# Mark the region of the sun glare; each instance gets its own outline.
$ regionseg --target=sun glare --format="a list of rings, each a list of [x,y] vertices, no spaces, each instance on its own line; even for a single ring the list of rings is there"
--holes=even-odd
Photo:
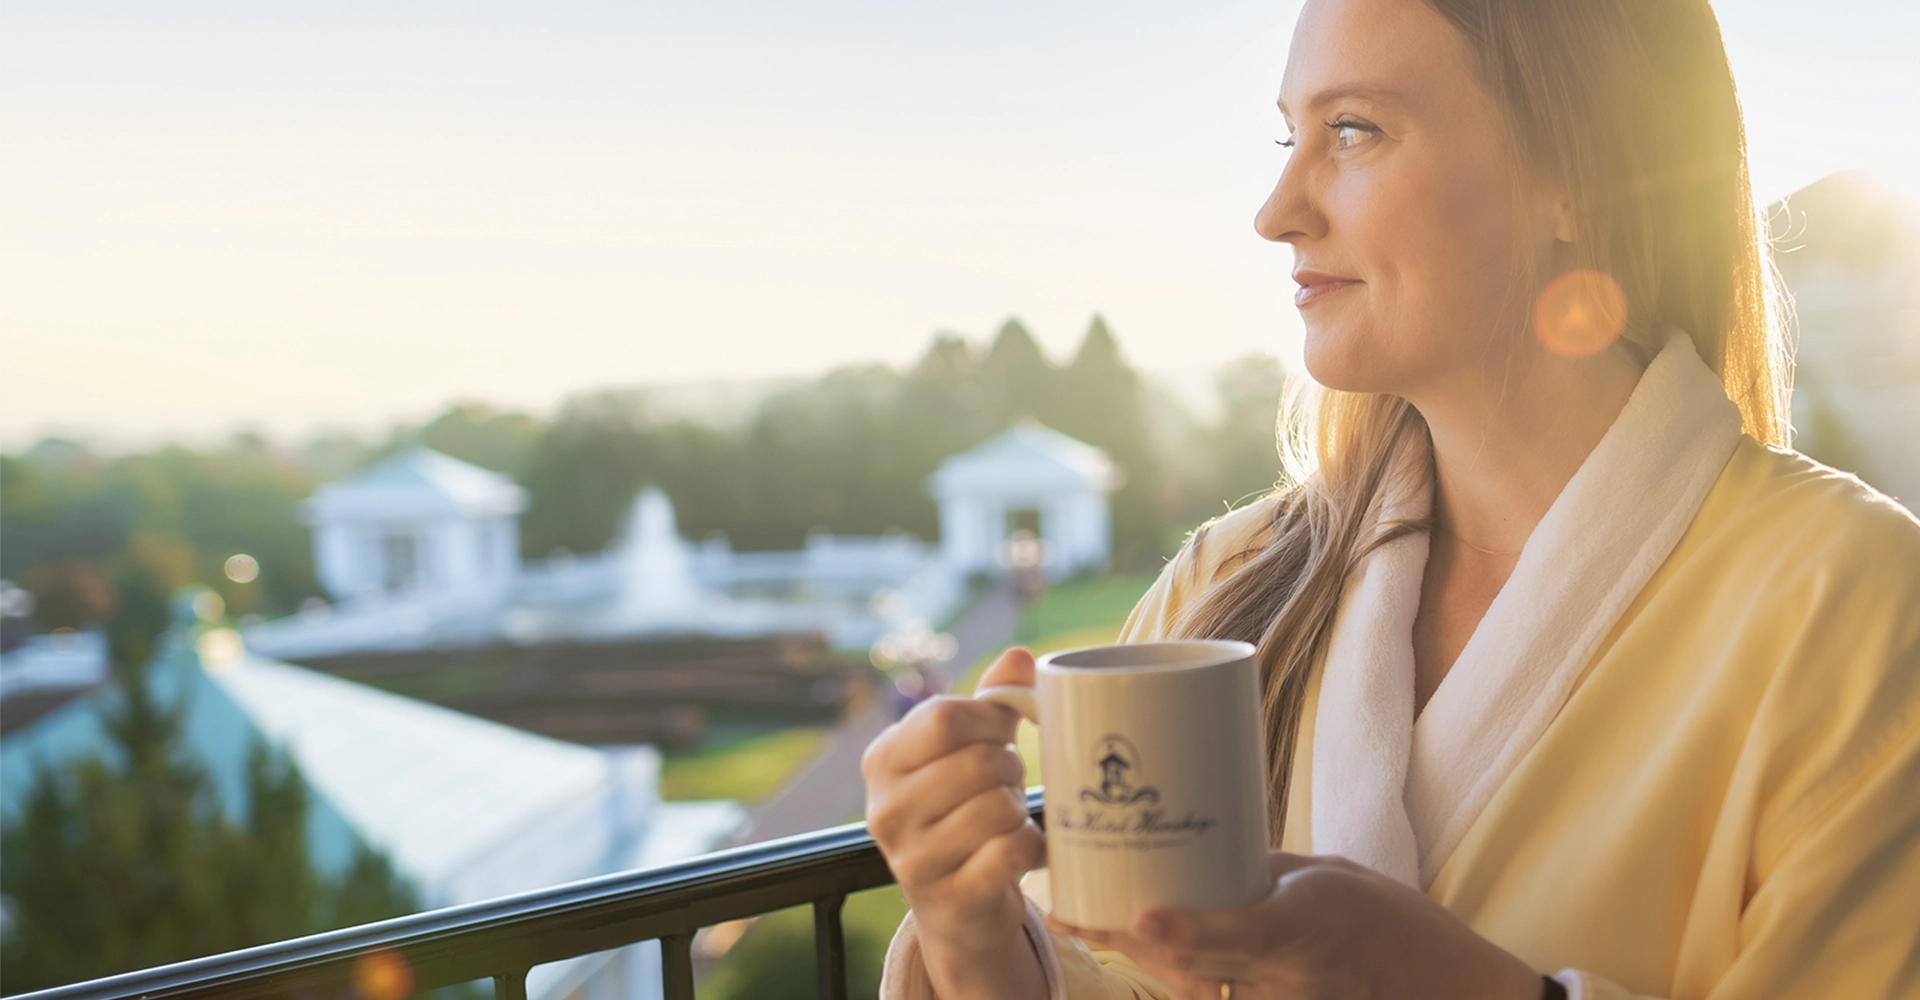
[[[1548,350],[1565,357],[1578,358],[1590,356],[1606,348],[1624,329],[1627,311],[1626,298],[1618,283],[1608,275],[1592,270],[1574,270],[1561,275],[1552,281],[1541,294],[1534,308],[1534,326],[1537,337]]]
[[[352,981],[355,995],[361,1000],[403,1000],[413,994],[414,978],[412,969],[406,959],[397,951],[383,949],[367,953],[355,961],[352,972]]]

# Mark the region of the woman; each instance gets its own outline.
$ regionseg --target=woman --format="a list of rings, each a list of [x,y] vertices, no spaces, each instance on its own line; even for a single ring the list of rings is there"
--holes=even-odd
[[[1920,997],[1920,523],[1859,483],[1784,449],[1784,376],[1745,168],[1741,121],[1715,19],[1703,0],[1308,0],[1280,88],[1291,156],[1255,227],[1293,249],[1309,372],[1325,388],[1306,435],[1313,461],[1273,494],[1196,532],[1134,612],[1123,638],[1216,637],[1256,641],[1262,665],[1276,844],[1270,897],[1234,913],[1144,912],[1127,934],[1043,924],[1046,888],[1040,835],[1023,813],[1011,712],[991,704],[935,699],[878,738],[866,757],[870,825],[914,910],[889,953],[888,995],[942,997],[1586,997]],[[1032,657],[1011,649],[981,683],[1030,683]]]

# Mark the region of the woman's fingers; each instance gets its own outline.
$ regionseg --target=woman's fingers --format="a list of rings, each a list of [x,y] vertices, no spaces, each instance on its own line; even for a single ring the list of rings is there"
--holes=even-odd
[[[1301,947],[1310,947],[1315,922],[1324,922],[1374,876],[1362,867],[1340,858],[1273,853],[1269,865],[1277,881],[1270,897],[1252,907],[1210,912],[1159,909],[1142,912],[1127,932],[1084,936],[1127,954],[1138,963],[1202,981],[1268,982],[1278,975],[1290,978],[1291,961]]]
[[[1251,907],[1207,913],[1170,910],[1154,910],[1141,914],[1132,928],[1132,936],[1144,942],[1178,952],[1245,955],[1262,953],[1274,943],[1271,926],[1276,916],[1266,904]]]
[[[1226,955],[1257,954],[1271,951],[1308,930],[1307,924],[1323,916],[1332,900],[1347,897],[1355,886],[1377,876],[1361,866],[1342,857],[1303,855],[1274,851],[1268,861],[1275,884],[1268,898],[1247,908],[1209,912],[1162,909],[1144,911],[1130,929],[1138,939],[1183,952]]]
[[[1251,908],[1205,913],[1161,909],[1141,914],[1127,932],[1091,932],[1050,925],[1074,933],[1090,943],[1121,951],[1184,1000],[1191,995],[1210,999],[1223,981],[1240,984],[1244,994],[1263,998],[1359,995],[1407,995],[1409,985],[1441,995],[1481,996],[1534,995],[1538,989],[1537,972],[1479,936],[1428,896],[1345,859],[1277,854],[1270,860],[1276,883],[1267,899]]]
[[[1006,685],[1033,686],[1037,681],[1037,663],[1031,651],[1021,646],[1014,646],[1007,649],[982,675],[977,685],[979,689]]]
[[[1157,943],[1142,940],[1131,933],[1120,931],[1101,931],[1071,927],[1048,917],[1048,927],[1055,932],[1077,937],[1092,947],[1119,951],[1170,989],[1179,997],[1199,997],[1203,1000],[1212,1000],[1219,995],[1219,985],[1224,982],[1252,983],[1256,974],[1253,956],[1205,956],[1178,951]]]
[[[1029,817],[1014,829],[985,841],[967,858],[953,876],[955,880],[984,889],[1007,885],[1045,862],[1045,835]]]
[[[937,697],[922,703],[875,739],[863,759],[863,768],[870,784],[878,778],[915,771],[971,743],[1011,744],[1019,718],[1012,710],[994,703],[949,697]]]
[[[1006,786],[996,785],[974,795],[938,821],[921,830],[914,839],[912,847],[893,862],[896,876],[910,884],[929,883],[951,875],[995,838],[1018,830],[1030,822],[1023,798]]]
[[[963,804],[989,789],[1004,788],[1021,795],[1025,771],[1023,763],[1017,752],[1001,744],[976,743],[961,748],[942,758],[903,777],[890,796],[899,801],[908,817],[906,827],[922,828],[936,824]]]
[[[1269,877],[1276,881],[1286,875],[1299,869],[1316,865],[1345,862],[1345,859],[1334,856],[1321,856],[1300,854],[1277,850],[1269,851]]]

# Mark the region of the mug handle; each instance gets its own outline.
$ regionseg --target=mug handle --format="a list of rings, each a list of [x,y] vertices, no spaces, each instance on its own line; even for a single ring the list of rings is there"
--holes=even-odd
[[[1024,718],[1038,726],[1039,714],[1035,688],[1031,686],[1013,685],[998,685],[976,691],[972,697],[976,700],[993,702],[1012,709]]]

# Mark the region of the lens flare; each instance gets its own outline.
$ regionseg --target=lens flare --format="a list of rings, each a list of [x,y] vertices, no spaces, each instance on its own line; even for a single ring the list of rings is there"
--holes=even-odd
[[[194,596],[192,600],[192,609],[197,618],[202,621],[211,622],[218,620],[225,612],[224,600],[216,593],[210,590],[203,590]]]
[[[231,555],[224,563],[225,574],[232,581],[243,584],[251,582],[257,578],[259,571],[259,564],[255,558],[245,553]]]
[[[351,977],[354,992],[359,1000],[405,1000],[413,994],[414,986],[413,971],[404,957],[397,951],[383,949],[370,952],[359,957],[354,964]]]
[[[213,673],[221,673],[240,665],[245,656],[244,642],[237,632],[229,628],[215,628],[207,631],[198,640],[196,650],[202,663],[203,668]]]
[[[1612,343],[1624,329],[1627,312],[1626,297],[1618,283],[1608,275],[1592,270],[1574,270],[1561,275],[1550,282],[1537,301],[1534,312],[1534,326],[1537,337],[1548,350],[1565,357],[1580,358],[1596,354]]]

